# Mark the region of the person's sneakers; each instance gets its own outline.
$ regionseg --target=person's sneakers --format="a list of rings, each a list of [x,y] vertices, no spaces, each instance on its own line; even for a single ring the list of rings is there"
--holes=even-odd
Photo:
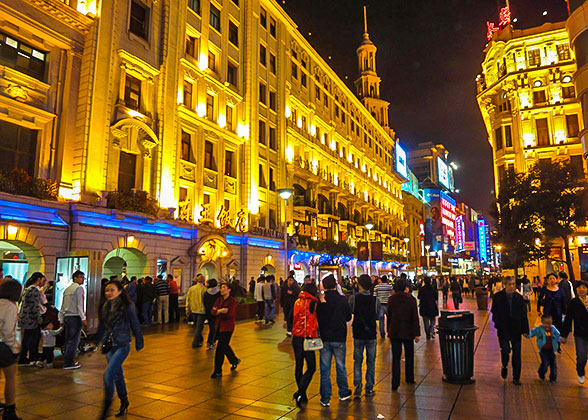
[[[585,382],[585,377],[583,376],[578,376],[577,379],[579,384],[584,384]]]
[[[538,375],[539,377],[542,381],[545,380],[545,374],[543,373],[538,372]]]
[[[372,389],[370,390],[366,390],[365,395],[365,397],[371,397],[375,396],[376,391]]]
[[[321,406],[326,407],[330,407],[330,402],[328,401],[323,401],[321,400],[320,402]]]
[[[513,384],[519,386],[521,385],[521,383],[519,379],[513,379]]]
[[[506,379],[508,374],[508,370],[507,367],[502,367],[501,371],[501,375],[502,379]]]
[[[73,370],[81,368],[81,364],[76,361],[73,365],[68,365],[63,367],[64,370]]]
[[[222,377],[222,373],[216,373],[216,372],[212,374],[211,377],[213,379]]]
[[[354,389],[354,399],[360,399],[361,397],[362,387],[360,386],[356,386]]]
[[[557,378],[551,378],[548,380],[552,383],[556,383],[557,382]]]
[[[230,369],[231,371],[235,371],[240,363],[241,363],[241,360],[239,359],[237,359],[236,363],[232,364]]]
[[[348,394],[347,394],[339,398],[340,401],[346,401],[350,399],[351,399],[352,395],[352,393],[349,389]]]
[[[273,324],[276,322],[273,320],[269,320],[269,323]]]

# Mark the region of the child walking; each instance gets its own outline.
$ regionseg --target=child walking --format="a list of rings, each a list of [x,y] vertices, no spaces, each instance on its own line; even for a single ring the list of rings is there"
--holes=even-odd
[[[41,330],[42,342],[43,351],[41,360],[36,363],[36,366],[42,368],[53,368],[53,363],[54,351],[56,343],[56,336],[60,334],[63,330],[63,326],[56,330],[55,331],[53,323],[50,323]]]
[[[551,382],[556,382],[557,378],[556,352],[559,346],[560,332],[553,324],[552,315],[541,315],[541,325],[532,329],[528,335],[524,335],[528,338],[537,337],[537,346],[540,353],[541,363],[538,370],[538,374],[541,380],[545,380],[545,375],[549,366],[550,374],[549,378]]]

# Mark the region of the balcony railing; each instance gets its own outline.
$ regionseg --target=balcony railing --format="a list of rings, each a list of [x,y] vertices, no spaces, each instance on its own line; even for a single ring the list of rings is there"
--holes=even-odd
[[[46,200],[52,200],[56,201],[58,196],[58,188],[56,183],[51,180],[41,179],[42,178],[31,177],[27,172],[22,169],[15,169],[8,172],[0,172],[0,191],[20,195],[24,195]]]

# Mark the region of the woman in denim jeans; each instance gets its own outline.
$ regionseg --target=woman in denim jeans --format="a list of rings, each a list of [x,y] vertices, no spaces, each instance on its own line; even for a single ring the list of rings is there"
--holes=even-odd
[[[572,328],[573,321],[574,339],[576,350],[576,367],[579,383],[584,385],[585,379],[585,369],[587,361],[588,349],[588,283],[582,281],[577,283],[576,288],[576,297],[572,299],[567,310],[562,332],[562,343],[566,343],[569,334]]]
[[[135,347],[138,352],[143,348],[144,344],[139,322],[135,307],[125,290],[121,282],[117,280],[112,280],[107,283],[105,291],[106,300],[100,308],[100,323],[96,336],[99,342],[108,343],[111,337],[112,348],[106,354],[108,365],[104,373],[104,382],[105,394],[101,419],[106,419],[114,396],[115,387],[121,402],[121,406],[115,417],[124,416],[128,411],[129,404],[122,366],[130,352],[131,336],[131,330],[135,338]]]

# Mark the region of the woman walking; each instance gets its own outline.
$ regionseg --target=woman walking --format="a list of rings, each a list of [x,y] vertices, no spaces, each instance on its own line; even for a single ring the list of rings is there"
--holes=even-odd
[[[317,294],[318,290],[316,284],[305,284],[294,303],[292,310],[293,323],[292,332],[292,345],[295,357],[295,378],[298,389],[293,396],[297,406],[300,407],[308,400],[306,391],[316,370],[316,358],[315,351],[304,351],[304,340],[307,338],[318,338],[318,328],[316,310],[318,302]],[[306,362],[307,368],[303,374],[304,362]]]
[[[0,283],[0,368],[3,372],[5,380],[4,391],[5,400],[4,404],[0,403],[0,407],[3,411],[2,416],[2,420],[21,420],[16,413],[15,399],[16,393],[17,355],[16,327],[18,312],[16,303],[19,299],[21,294],[22,288],[18,281],[11,279],[3,279]]]
[[[232,371],[236,370],[241,361],[235,354],[230,345],[230,340],[235,328],[235,322],[237,303],[235,299],[230,296],[230,289],[227,284],[222,283],[220,289],[220,296],[212,307],[211,314],[217,317],[216,322],[216,327],[218,342],[215,354],[215,364],[214,371],[210,378],[217,378],[222,376],[222,366],[226,355],[230,363]]]
[[[587,361],[588,351],[588,283],[581,281],[576,285],[576,297],[572,299],[566,313],[566,317],[561,334],[562,339],[562,343],[566,343],[569,334],[572,328],[573,322],[574,338],[576,353],[576,368],[579,384],[585,384],[585,369]]]
[[[559,288],[557,274],[551,273],[547,276],[546,285],[541,290],[537,305],[537,313],[545,315],[551,315],[553,320],[553,325],[561,332],[563,328],[563,315],[566,311],[566,297],[567,295],[564,289]]]
[[[523,297],[523,299],[527,308],[527,311],[530,312],[531,310],[531,300],[533,295],[533,291],[531,283],[529,279],[525,276],[524,276],[522,280],[521,289],[521,293]]]
[[[40,327],[42,320],[42,294],[40,289],[45,277],[41,272],[34,272],[25,284],[25,290],[21,298],[22,304],[19,314],[18,323],[23,332],[22,338],[21,349],[18,362],[18,366],[33,366],[39,358],[38,350],[41,336]]]
[[[208,323],[209,330],[207,338],[207,349],[211,349],[215,347],[216,343],[217,337],[215,326],[215,317],[212,313],[212,309],[217,300],[220,296],[220,292],[217,286],[218,284],[216,279],[209,279],[206,283],[207,289],[203,299],[205,310],[206,319]]]
[[[454,277],[451,278],[451,283],[450,287],[451,291],[455,310],[459,310],[459,306],[462,301],[462,287],[459,281]]]
[[[131,341],[131,331],[135,338],[135,347],[138,352],[144,347],[143,337],[135,307],[120,281],[114,279],[106,284],[105,293],[105,301],[100,308],[99,318],[100,322],[96,337],[102,344],[102,352],[106,354],[108,365],[104,373],[104,386],[105,394],[102,413],[100,419],[106,419],[114,396],[115,388],[121,403],[120,408],[115,417],[124,416],[128,411],[129,404],[122,366],[129,354]]]
[[[421,288],[418,294],[420,315],[423,319],[424,328],[427,340],[434,339],[435,335],[434,326],[435,328],[435,320],[439,313],[438,308],[438,294],[431,284],[431,280],[428,276],[424,278],[424,284]]]

